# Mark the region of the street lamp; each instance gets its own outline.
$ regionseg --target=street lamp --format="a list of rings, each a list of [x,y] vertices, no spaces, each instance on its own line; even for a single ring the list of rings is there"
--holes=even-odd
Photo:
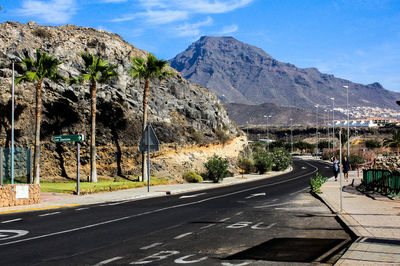
[[[293,153],[293,135],[292,120],[294,119],[290,118],[291,126],[290,125],[291,129],[291,153]]]
[[[350,136],[349,131],[349,101],[348,88],[350,88],[346,85],[344,85],[343,88],[345,88],[347,92],[347,159],[349,159],[350,153],[350,147],[349,134]]]
[[[15,159],[14,154],[15,154],[14,141],[14,109],[15,102],[14,98],[15,98],[14,94],[15,90],[15,81],[14,60],[12,60],[12,98],[11,123],[12,123],[11,128],[11,184],[14,184],[14,174],[15,176],[14,169],[14,163]]]
[[[267,131],[267,148],[269,152],[269,137],[268,122],[269,118],[273,117],[271,116],[273,115],[264,115],[264,118],[267,118],[267,125],[266,123]]]
[[[331,97],[333,98],[329,98],[332,100],[332,150],[334,154],[335,150],[335,143],[334,138],[335,140],[334,127],[335,127],[334,122],[334,102],[335,98]]]
[[[315,105],[316,109],[316,158],[318,158],[318,109],[319,105],[317,105],[319,104]]]

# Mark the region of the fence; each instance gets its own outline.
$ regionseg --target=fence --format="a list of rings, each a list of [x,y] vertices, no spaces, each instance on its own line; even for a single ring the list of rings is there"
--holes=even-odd
[[[373,191],[377,191],[385,194],[396,195],[400,195],[400,172],[396,171],[385,170],[379,169],[363,169],[363,184],[367,190]]]
[[[32,171],[31,163],[32,161],[32,154],[31,149],[19,148],[14,148],[14,183],[27,184],[31,183]],[[7,184],[11,184],[11,149],[7,148],[0,148],[0,185]]]

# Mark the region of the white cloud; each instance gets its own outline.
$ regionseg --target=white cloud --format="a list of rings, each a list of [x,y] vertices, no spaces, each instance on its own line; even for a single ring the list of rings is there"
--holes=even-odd
[[[224,26],[222,30],[219,32],[217,33],[220,35],[225,35],[236,32],[238,30],[238,26],[235,24],[231,24],[233,25],[225,26]]]
[[[176,35],[182,37],[188,37],[186,36],[193,37],[198,37],[201,35],[200,32],[200,27],[212,25],[213,21],[211,17],[207,17],[207,19],[203,21],[201,21],[197,23],[191,23],[193,24],[185,23],[184,25],[180,26],[177,27],[175,31]]]
[[[113,19],[112,22],[120,22],[132,20],[137,19],[144,19],[145,22],[149,24],[165,24],[177,21],[187,20],[189,13],[185,11],[164,10],[160,11],[155,11],[149,10],[145,12],[140,12],[133,14],[128,14],[123,16],[119,18]]]
[[[19,16],[32,17],[49,23],[60,24],[69,22],[70,18],[76,13],[76,4],[75,0],[57,0],[45,1],[29,0],[25,0],[22,4],[22,8],[16,10],[16,12]]]
[[[138,0],[138,6],[145,10],[141,12],[126,14],[118,18],[112,20],[112,22],[118,22],[144,18],[147,23],[158,24],[167,24],[175,21],[186,20],[193,14],[217,14],[230,12],[236,9],[241,8],[253,2],[255,0]],[[102,1],[115,2],[122,1],[124,0],[104,0]]]

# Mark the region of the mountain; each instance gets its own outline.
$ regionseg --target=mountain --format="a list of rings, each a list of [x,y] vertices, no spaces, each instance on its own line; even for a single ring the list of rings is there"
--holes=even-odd
[[[126,174],[138,174],[140,166],[137,145],[141,136],[142,104],[144,82],[133,79],[129,76],[130,58],[136,56],[145,57],[148,53],[137,48],[123,40],[120,36],[101,30],[70,25],[54,27],[37,25],[33,21],[26,24],[11,22],[0,23],[0,89],[0,110],[9,110],[11,98],[11,83],[12,77],[11,60],[16,60],[16,76],[22,73],[19,62],[27,55],[34,59],[36,48],[48,53],[61,60],[60,73],[67,78],[78,77],[85,64],[79,54],[85,52],[100,56],[104,60],[117,65],[119,76],[108,85],[98,85],[97,100],[97,129],[96,140],[98,148],[98,176],[115,174],[115,162],[119,160]],[[191,83],[171,68],[176,74],[161,82],[151,80],[149,103],[149,119],[161,143],[161,153],[196,144],[214,144],[219,142],[222,136],[232,138],[239,133],[234,123],[230,121],[225,110],[215,94],[200,86]],[[89,84],[70,85],[66,82],[57,83],[45,81],[42,90],[42,120],[41,129],[42,151],[42,176],[65,176],[67,172],[74,173],[74,147],[70,145],[56,145],[53,140],[54,135],[83,133],[88,140],[90,136],[90,101]],[[15,86],[16,106],[19,111],[16,123],[16,146],[21,147],[29,147],[33,146],[34,128],[35,88],[33,83],[22,83]],[[9,146],[10,138],[10,119],[7,112],[0,112],[0,147]],[[82,149],[83,176],[89,172],[88,144],[84,143]],[[166,167],[166,163],[161,161],[155,168],[155,172]],[[194,156],[186,165],[190,169]],[[175,167],[182,167],[183,163],[181,159]]]
[[[393,92],[385,89],[378,83],[364,85],[334,77],[333,75],[320,73],[316,68],[298,68],[292,64],[280,62],[259,48],[239,41],[232,37],[214,37],[204,36],[192,44],[184,51],[169,61],[171,66],[181,73],[184,77],[213,91],[226,103],[260,104],[268,102],[283,106],[292,106],[312,110],[316,104],[328,107],[333,106],[330,98],[334,97],[336,106],[346,106],[346,90],[342,87],[345,85],[349,86],[349,101],[352,106],[367,106],[396,108],[395,99],[400,99],[400,93]]]

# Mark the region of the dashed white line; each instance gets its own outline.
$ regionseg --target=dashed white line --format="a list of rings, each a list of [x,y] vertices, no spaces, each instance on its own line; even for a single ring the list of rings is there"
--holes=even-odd
[[[85,207],[76,209],[74,210],[79,211],[89,209],[88,207]]]
[[[215,225],[216,224],[211,224],[207,225],[200,228],[203,229],[209,228]]]
[[[235,214],[237,216],[243,214],[243,212],[239,212]]]
[[[15,219],[9,220],[1,222],[2,224],[14,222],[22,220],[22,218],[17,218]]]
[[[187,232],[189,233],[182,234],[175,237],[173,238],[176,239],[180,239],[192,234],[194,233],[192,232]]]
[[[109,263],[120,259],[124,257],[118,257],[120,256],[112,258],[111,258],[100,262],[94,265],[95,266],[99,266],[104,265]]]
[[[127,202],[129,201],[123,201],[121,202],[109,203],[108,206],[112,206],[126,203]]]
[[[292,196],[298,193],[308,189],[309,188],[304,188],[302,189],[289,194],[291,196]]]
[[[198,197],[198,196],[206,194],[207,193],[197,193],[199,194],[187,195],[179,197],[180,199],[189,198]]]
[[[142,250],[146,250],[163,244],[159,242],[155,242],[157,243],[154,243],[150,245],[143,247],[139,248]]]
[[[275,202],[279,200],[280,199],[273,199],[272,202]]]
[[[40,216],[42,217],[46,216],[55,215],[60,213],[62,212],[50,212],[52,213],[47,213],[39,215]]]
[[[226,218],[225,218],[218,221],[219,222],[224,222],[231,219],[230,217]]]

